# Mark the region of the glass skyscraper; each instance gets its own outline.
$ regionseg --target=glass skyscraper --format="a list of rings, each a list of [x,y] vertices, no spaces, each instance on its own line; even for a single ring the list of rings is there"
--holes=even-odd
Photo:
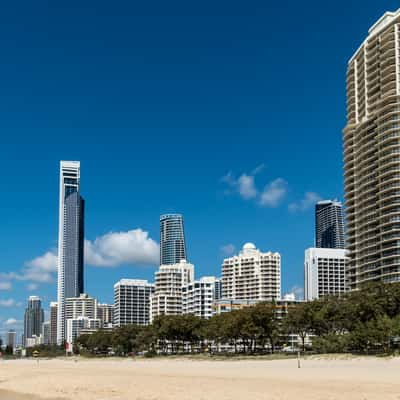
[[[342,204],[337,201],[325,200],[317,203],[315,209],[316,247],[321,248],[344,249],[345,247],[344,226]]]
[[[57,340],[58,344],[62,344],[66,337],[65,306],[65,298],[77,297],[84,292],[84,226],[84,201],[80,194],[80,162],[76,161],[61,161],[60,172],[60,191],[59,224],[58,261],[58,302],[57,325]]]
[[[160,265],[178,264],[183,259],[187,260],[186,252],[186,248],[184,232],[183,216],[179,214],[165,214],[160,217]]]
[[[40,298],[36,296],[30,296],[29,298],[27,307],[25,311],[24,320],[24,346],[26,343],[26,339],[34,337],[34,336],[39,337],[41,333],[42,328],[42,324],[44,320],[44,311],[43,311]]]

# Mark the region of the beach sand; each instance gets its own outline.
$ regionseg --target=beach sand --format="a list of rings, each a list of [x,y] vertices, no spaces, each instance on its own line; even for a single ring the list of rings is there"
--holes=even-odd
[[[336,400],[391,400],[400,400],[400,358],[383,359],[379,358],[354,358],[320,359],[310,358],[302,361],[301,369],[297,369],[297,361],[293,359],[267,361],[261,360],[211,361],[183,359],[154,359],[150,360],[104,359],[80,359],[76,362],[72,359],[32,360],[0,361],[0,400],[37,400],[36,396],[45,399],[94,400],[227,400]]]

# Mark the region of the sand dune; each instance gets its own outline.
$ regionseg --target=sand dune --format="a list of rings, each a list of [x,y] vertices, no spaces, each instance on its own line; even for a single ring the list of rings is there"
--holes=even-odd
[[[42,360],[38,363],[34,360],[0,361],[0,400],[36,400],[33,395],[46,399],[95,400],[204,400],[241,400],[245,399],[258,400],[332,400],[336,399],[349,400],[400,399],[400,359],[353,358],[351,359],[308,359],[302,361],[302,369],[297,369],[297,360],[267,361],[256,360],[234,361],[196,361],[183,359],[129,360],[110,359],[104,360],[93,360],[81,359],[77,362],[71,359]],[[18,397],[17,393],[31,395],[28,397]]]

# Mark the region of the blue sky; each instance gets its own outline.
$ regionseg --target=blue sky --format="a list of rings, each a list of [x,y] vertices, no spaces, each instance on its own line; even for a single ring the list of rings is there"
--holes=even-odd
[[[263,250],[279,251],[282,255],[283,293],[303,285],[303,250],[312,245],[314,240],[312,203],[318,198],[343,198],[341,132],[345,124],[345,77],[347,60],[361,43],[371,25],[387,10],[395,10],[399,4],[394,1],[338,1],[322,5],[318,1],[242,2],[134,2],[71,2],[61,5],[50,2],[3,3],[0,15],[0,177],[2,184],[0,203],[0,330],[20,326],[27,297],[32,294],[41,295],[46,307],[56,296],[52,257],[50,252],[57,246],[59,159],[81,160],[81,191],[86,200],[86,235],[95,252],[109,260],[86,267],[86,291],[105,302],[113,302],[113,282],[121,278],[153,278],[154,242],[158,242],[159,214],[166,212],[184,213],[189,258],[196,266],[196,275],[219,274],[225,250],[239,249],[248,240]],[[106,246],[117,245],[117,255],[110,261]],[[129,249],[120,247],[125,238]]]

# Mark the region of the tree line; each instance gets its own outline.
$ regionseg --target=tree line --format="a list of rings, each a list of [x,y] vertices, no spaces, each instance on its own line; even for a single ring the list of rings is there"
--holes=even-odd
[[[286,349],[292,350],[311,351],[319,353],[389,353],[400,350],[400,282],[391,284],[370,284],[359,290],[346,293],[340,296],[331,296],[312,301],[285,305],[265,302],[246,308],[217,315],[207,320],[191,315],[159,316],[148,326],[129,325],[116,328],[111,331],[100,330],[90,335],[82,335],[76,339],[74,349],[75,353],[98,355],[112,354],[122,356],[133,354],[143,354],[147,355],[200,353],[215,354],[227,353],[242,354],[259,354],[272,353]]]

